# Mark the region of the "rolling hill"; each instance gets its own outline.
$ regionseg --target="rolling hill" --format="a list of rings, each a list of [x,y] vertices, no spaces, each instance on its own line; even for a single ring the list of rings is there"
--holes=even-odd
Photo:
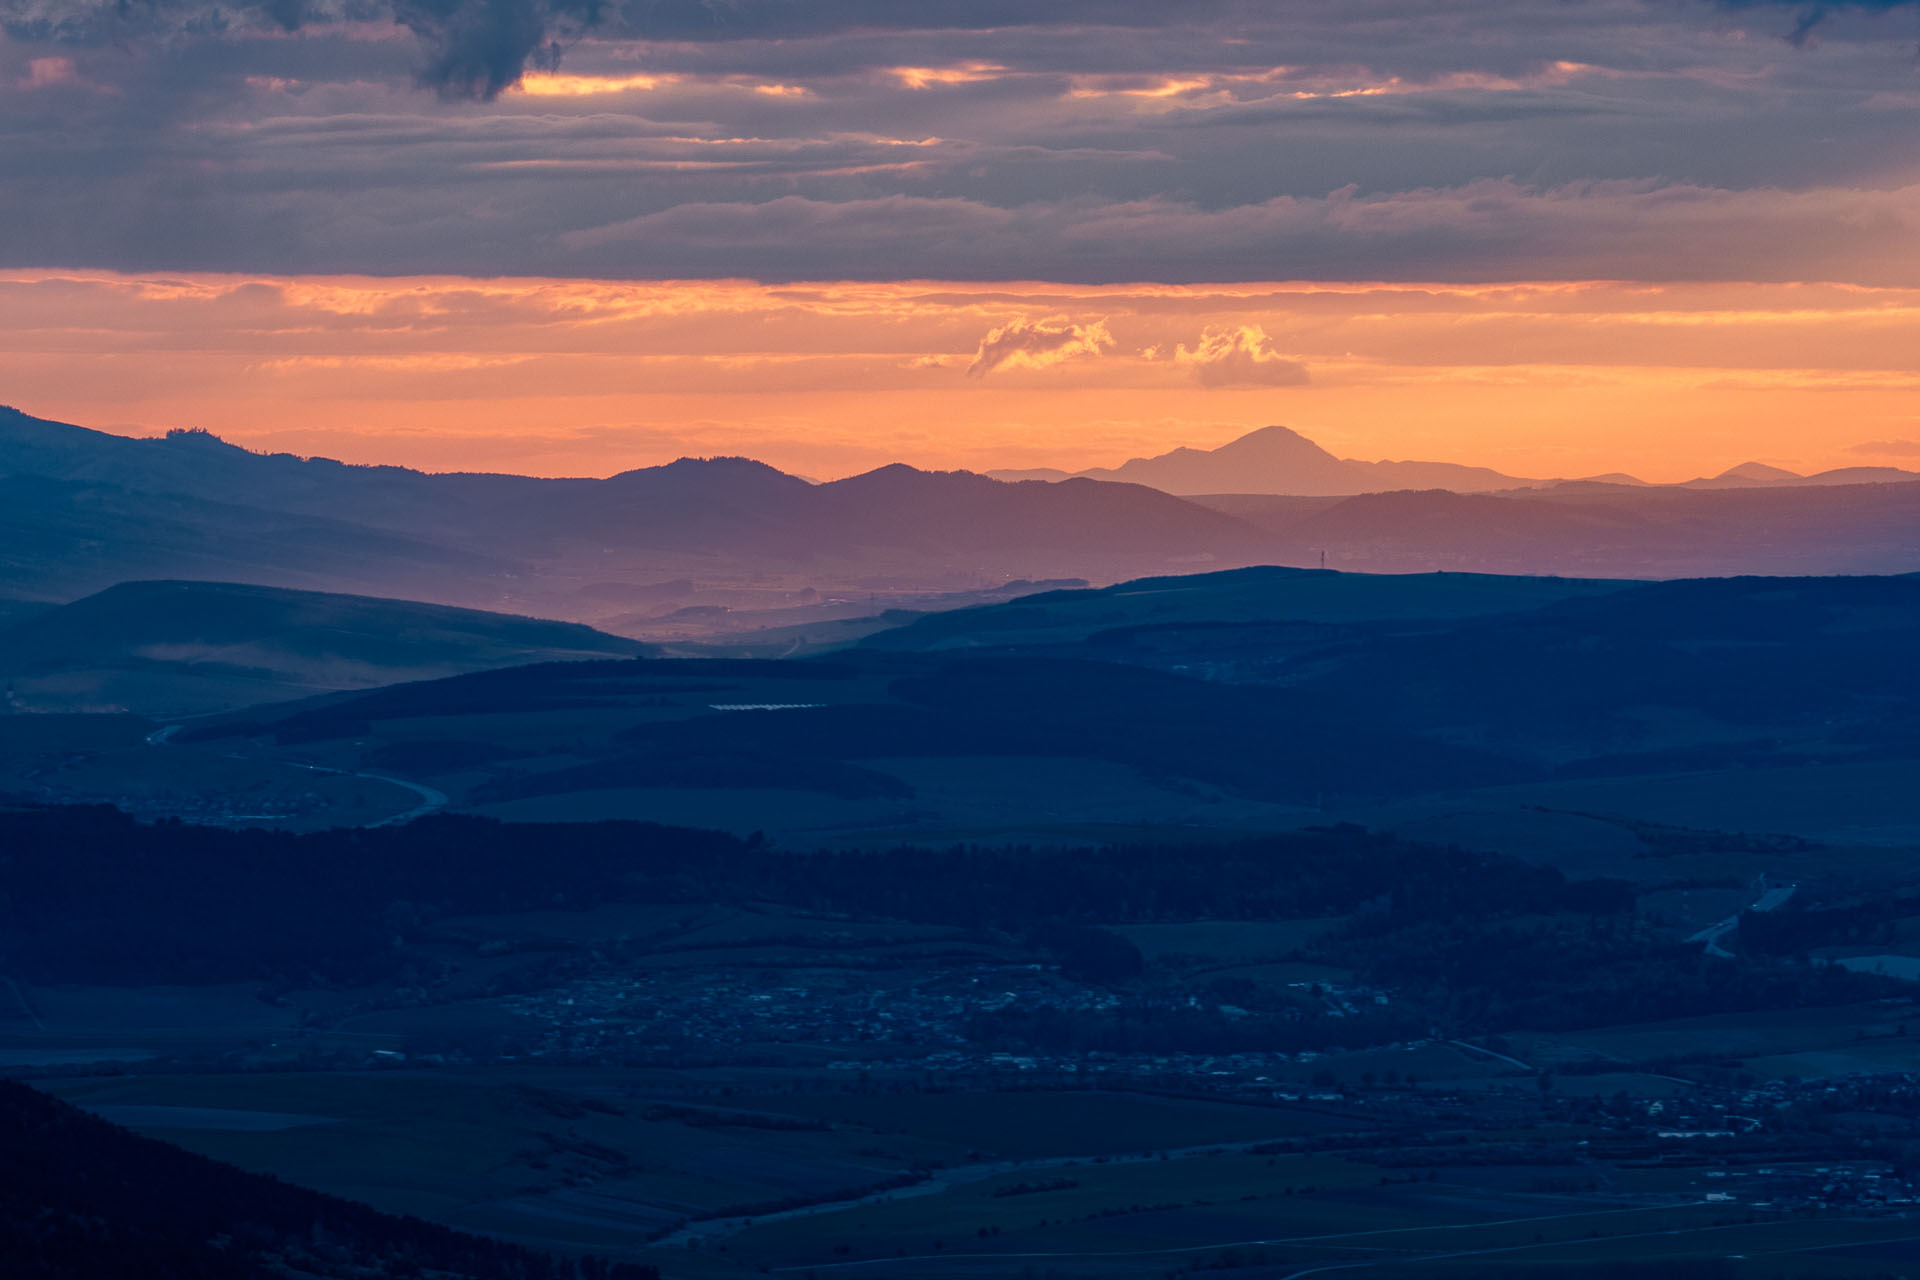
[[[0,677],[9,687],[15,709],[38,711],[127,710],[152,716],[191,715],[336,690],[364,688],[535,661],[637,655],[646,646],[580,625],[405,601],[211,582],[150,581],[126,583],[0,629]]]
[[[1307,625],[1386,621],[1431,621],[1519,611],[1566,599],[1603,595],[1630,585],[1616,581],[1463,574],[1381,575],[1272,567],[1129,581],[1104,588],[1040,592],[1011,602],[930,615],[865,639],[864,648],[928,652],[1019,646],[1076,644],[1118,629],[1273,623]]]
[[[1281,563],[1314,563],[1323,551],[1329,567],[1368,572],[1468,572],[1654,578],[1754,574],[1796,575],[1905,573],[1920,568],[1920,483],[1802,484],[1699,489],[1677,486],[1636,486],[1582,482],[1541,489],[1477,495],[1428,489],[1317,499],[1233,495],[1196,500],[1266,528],[1281,546]]]

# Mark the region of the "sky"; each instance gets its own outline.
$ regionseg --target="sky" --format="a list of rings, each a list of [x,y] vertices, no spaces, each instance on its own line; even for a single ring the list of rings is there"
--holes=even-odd
[[[433,468],[599,475],[688,455],[745,454],[822,479],[898,460],[935,467],[1095,466],[1284,422],[1343,456],[1468,461],[1531,477],[1625,471],[1679,480],[1751,458],[1800,469],[1920,463],[1920,0],[1311,0],[0,0],[0,404],[127,434],[198,425],[252,447]]]

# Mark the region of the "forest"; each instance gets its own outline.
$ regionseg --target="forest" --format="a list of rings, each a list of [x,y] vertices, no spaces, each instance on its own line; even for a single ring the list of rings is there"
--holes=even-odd
[[[1224,842],[1042,848],[1017,845],[795,852],[720,833],[624,822],[548,826],[441,815],[400,827],[305,834],[138,823],[111,809],[63,807],[0,811],[0,858],[9,888],[0,903],[6,970],[29,980],[142,984],[254,980],[364,982],[406,975],[419,961],[411,944],[437,919],[465,914],[584,908],[604,903],[768,904],[856,919],[953,926],[1015,941],[1050,959],[1072,978],[1126,992],[1142,970],[1138,952],[1112,927],[1174,921],[1337,921],[1300,954],[1414,998],[1378,1029],[1381,1039],[1433,1025],[1455,1034],[1525,1027],[1558,1029],[1756,1009],[1833,1006],[1889,991],[1890,979],[1805,962],[1804,953],[1780,945],[1798,914],[1785,915],[1756,954],[1720,959],[1662,933],[1635,915],[1640,888],[1620,880],[1578,879],[1507,856],[1421,844],[1345,825]],[[1351,1041],[1358,1023],[1269,1009],[1232,1025],[1145,997],[1100,1014],[996,1017],[975,1023],[984,1041],[1059,1047],[1293,1048]]]

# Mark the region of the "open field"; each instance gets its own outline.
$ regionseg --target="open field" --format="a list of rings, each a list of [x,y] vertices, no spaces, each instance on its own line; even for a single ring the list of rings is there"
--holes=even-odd
[[[826,1196],[903,1175],[910,1165],[959,1158],[956,1146],[894,1134],[881,1141],[867,1131],[762,1119],[746,1109],[637,1094],[631,1077],[604,1071],[517,1070],[509,1067],[457,1072],[277,1073],[241,1076],[156,1076],[48,1081],[46,1087],[83,1106],[112,1108],[114,1115],[193,1150],[389,1209],[559,1245],[632,1248],[681,1217],[797,1196]],[[199,1110],[308,1117],[320,1122],[286,1127],[207,1126],[192,1115]],[[569,1196],[590,1185],[603,1206],[594,1215],[558,1211]]]
[[[1165,1148],[1274,1139],[1351,1129],[1351,1119],[1304,1109],[1257,1107],[1110,1093],[1007,1092],[1003,1093],[950,1092],[917,1094],[835,1095],[791,1098],[769,1095],[738,1099],[743,1106],[967,1146],[980,1157],[1033,1158],[1049,1155],[1118,1155]]]
[[[1745,1060],[1750,1069],[1794,1075],[1828,1075],[1869,1068],[1852,1064],[1879,1063],[1878,1070],[1909,1070],[1920,1068],[1920,1044],[1899,1035],[1899,1027],[1913,1015],[1904,1002],[1894,1006],[1864,1005],[1802,1010],[1765,1010],[1560,1033],[1513,1033],[1509,1038],[1525,1057],[1542,1062],[1596,1057],[1616,1061],[1645,1061],[1707,1053],[1721,1060]]]
[[[756,1227],[727,1239],[728,1251],[737,1263],[853,1275],[967,1274],[970,1262],[1041,1263],[1074,1274],[1161,1274],[1177,1264],[1219,1263],[1233,1248],[1244,1266],[1258,1259],[1302,1267],[1335,1262],[1394,1262],[1433,1253],[1548,1250],[1575,1240],[1581,1248],[1610,1237],[1649,1237],[1716,1226],[1736,1216],[1723,1206],[1559,1197],[1458,1182],[1410,1184],[1384,1181],[1374,1168],[1328,1157],[1224,1154],[1156,1164],[1074,1167],[1052,1184],[1016,1174],[922,1198],[904,1198],[847,1211]]]

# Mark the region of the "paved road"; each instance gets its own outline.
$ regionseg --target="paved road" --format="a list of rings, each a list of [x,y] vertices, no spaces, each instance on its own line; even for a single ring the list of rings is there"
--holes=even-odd
[[[1532,1073],[1538,1071],[1535,1066],[1518,1058],[1460,1040],[1447,1040],[1447,1044],[1460,1049],[1492,1058]]]
[[[689,1245],[700,1240],[730,1236],[760,1224],[841,1212],[866,1205],[933,1195],[1003,1174],[1091,1166],[1142,1163],[1247,1151],[1284,1139],[1270,1137],[1246,1142],[1194,1146],[1098,1157],[1082,1155],[1038,1158],[960,1165],[934,1171],[919,1182],[848,1199],[827,1202],[750,1217],[731,1217],[701,1220],[688,1225],[654,1242],[659,1248]]]
[[[1720,946],[1720,939],[1738,928],[1740,916],[1736,914],[1703,929],[1686,940],[1703,943],[1707,954],[1723,958],[1733,958],[1733,954]],[[1786,902],[1795,894],[1798,885],[1783,885],[1766,890],[1748,909],[1757,913],[1771,912]]]
[[[420,801],[413,809],[361,824],[366,829],[402,824],[436,811],[449,803],[449,797],[437,789],[392,776],[334,768],[291,761],[275,761],[283,766],[328,775],[361,778],[390,784],[412,792]],[[158,747],[170,745],[174,737],[185,725],[171,724],[156,730],[145,737],[148,745]],[[258,758],[226,753],[228,758],[245,760]]]

